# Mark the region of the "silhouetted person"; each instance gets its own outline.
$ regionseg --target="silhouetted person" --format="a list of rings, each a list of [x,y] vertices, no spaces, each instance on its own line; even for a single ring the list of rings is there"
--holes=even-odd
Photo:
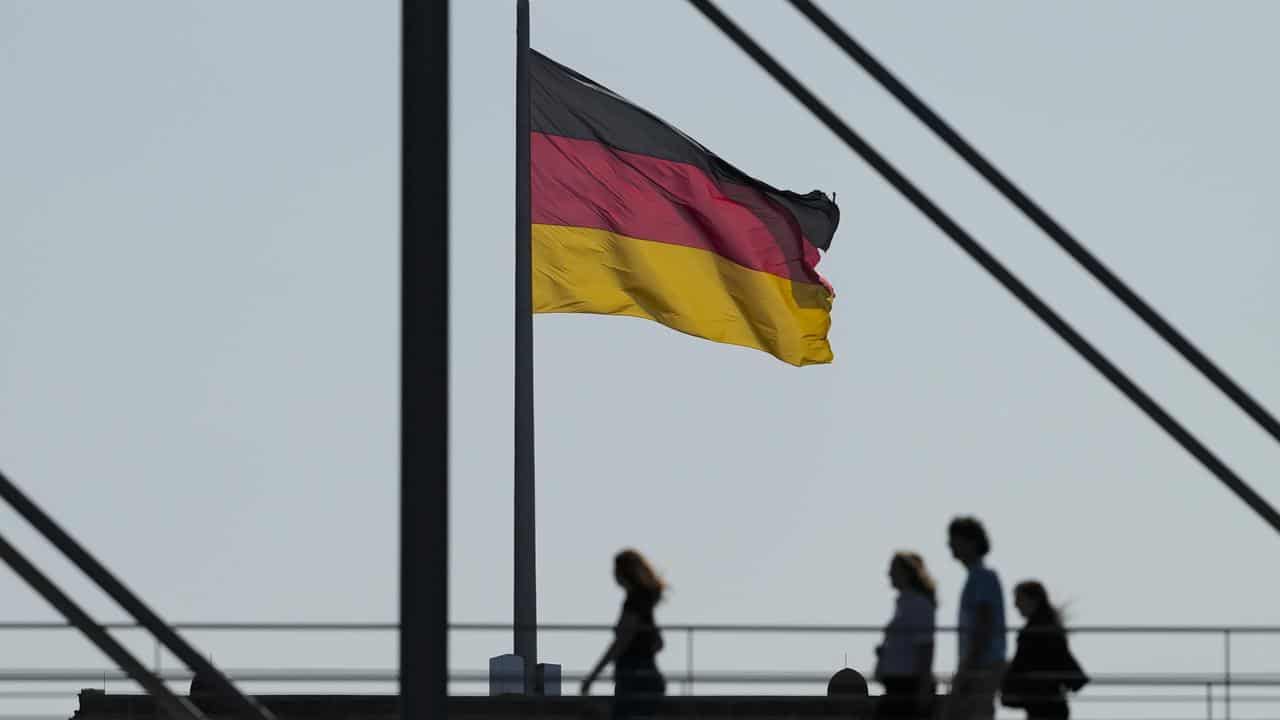
[[[878,660],[874,676],[885,689],[876,708],[876,718],[925,718],[930,716],[935,693],[935,686],[932,668],[933,663],[936,604],[936,585],[926,568],[922,556],[912,552],[898,552],[893,556],[889,568],[890,585],[898,591],[894,613],[886,628],[884,642],[877,649]]]
[[[614,561],[614,578],[627,594],[616,626],[614,639],[581,686],[581,694],[588,695],[591,685],[608,663],[614,662],[615,688],[614,716],[620,718],[652,715],[658,697],[665,694],[666,683],[656,664],[655,657],[664,644],[654,618],[654,609],[661,599],[666,586],[640,553],[630,548],[617,554]]]
[[[1006,633],[1003,593],[998,575],[983,563],[991,548],[988,536],[980,521],[972,517],[956,517],[949,525],[949,546],[955,559],[965,566],[968,572],[961,594],[958,621],[958,662],[944,716],[949,720],[989,719],[995,716],[995,697],[1004,671],[1006,651]]]
[[[1038,581],[1024,581],[1014,589],[1015,606],[1027,622],[1018,635],[1016,653],[1008,668],[1002,687],[1002,704],[1025,709],[1029,720],[1065,720],[1070,716],[1066,697],[1067,691],[1077,691],[1089,681],[1070,651],[1060,613],[1050,602],[1047,590]]]

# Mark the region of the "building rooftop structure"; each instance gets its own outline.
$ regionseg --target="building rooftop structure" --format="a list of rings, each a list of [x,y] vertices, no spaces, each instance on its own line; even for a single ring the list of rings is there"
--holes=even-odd
[[[847,720],[872,716],[874,700],[865,696],[752,696],[724,697],[672,696],[663,700],[658,717],[685,718],[703,717],[836,719]],[[510,718],[543,718],[547,720],[576,720],[610,717],[610,698],[606,696],[579,697],[575,696],[533,698],[513,696],[492,697],[457,696],[449,698],[449,717],[454,719],[483,720]],[[394,695],[350,694],[346,695],[260,695],[256,698],[280,720],[399,720],[399,698]],[[156,703],[149,695],[109,694],[93,688],[79,692],[79,707],[70,720],[146,720],[160,717]],[[231,717],[230,706],[215,698],[193,696],[193,702],[212,719]]]

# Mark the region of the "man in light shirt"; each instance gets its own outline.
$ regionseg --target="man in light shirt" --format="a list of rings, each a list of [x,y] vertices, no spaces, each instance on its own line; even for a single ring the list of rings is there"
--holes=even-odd
[[[976,518],[964,516],[953,519],[948,530],[949,546],[953,555],[968,571],[960,600],[958,626],[958,662],[946,708],[946,720],[992,719],[995,715],[995,699],[1005,666],[1006,648],[1006,628],[1002,587],[998,575],[983,563],[990,550],[990,542],[983,526]]]

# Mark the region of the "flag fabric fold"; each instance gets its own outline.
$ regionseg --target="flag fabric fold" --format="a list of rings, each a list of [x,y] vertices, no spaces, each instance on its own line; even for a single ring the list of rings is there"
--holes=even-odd
[[[697,337],[763,350],[792,365],[827,363],[833,358],[827,337],[834,292],[816,270],[821,250],[828,250],[840,216],[835,203],[818,190],[802,195],[772,187],[741,172],[662,120],[569,68],[531,50],[529,67],[533,309],[541,313],[568,312],[624,315],[647,318]]]

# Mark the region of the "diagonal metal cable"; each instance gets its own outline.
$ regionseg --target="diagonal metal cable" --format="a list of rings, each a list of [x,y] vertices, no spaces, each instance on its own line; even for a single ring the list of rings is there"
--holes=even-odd
[[[161,679],[146,669],[136,658],[34,565],[2,536],[0,536],[0,558],[6,563],[25,581],[61,613],[69,622],[79,629],[106,655],[153,696],[171,720],[205,720],[204,714],[187,700],[174,694]]]
[[[837,136],[1013,295],[1253,510],[1276,531],[1280,533],[1280,514],[1231,469],[1008,269],[768,53],[709,0],[689,0],[689,2]]]
[[[213,691],[223,696],[235,708],[236,716],[244,720],[274,720],[274,715],[251,697],[241,692],[227,677],[168,625],[136,595],[26,495],[2,472],[0,472],[0,496],[69,560],[150,632],[181,661],[197,674],[207,678]]]
[[[1276,441],[1280,443],[1280,422],[1263,406],[1169,322],[987,159],[836,22],[809,0],[790,0],[792,6],[817,26],[820,30],[909,110],[1058,245],[1232,401]]]

